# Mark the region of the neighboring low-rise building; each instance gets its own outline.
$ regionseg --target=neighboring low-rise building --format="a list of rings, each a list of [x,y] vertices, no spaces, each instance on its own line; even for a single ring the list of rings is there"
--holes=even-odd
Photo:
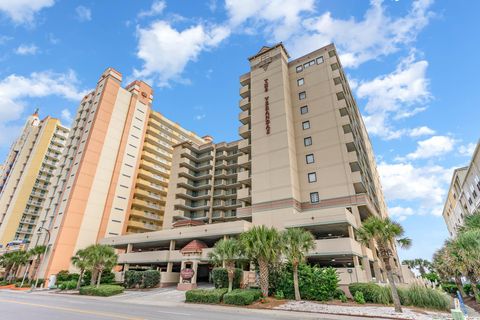
[[[227,237],[234,237],[256,225],[263,225],[281,230],[298,227],[311,231],[315,238],[315,247],[308,255],[309,263],[337,268],[343,285],[353,282],[386,281],[385,267],[373,242],[366,247],[356,240],[355,231],[361,227],[364,220],[371,216],[388,217],[387,211],[371,144],[364,124],[333,45],[325,46],[291,62],[282,43],[271,47],[264,47],[255,55],[249,58],[251,70],[240,77],[240,140],[230,143],[185,143],[175,146],[165,214],[164,230],[149,233],[106,238],[100,241],[126,251],[120,255],[120,262],[125,268],[140,267],[156,267],[162,270],[163,285],[177,283],[183,288],[182,269],[194,269],[192,284],[208,280],[211,266],[208,254],[217,240]],[[402,282],[402,273],[395,247],[392,262],[398,278]]]
[[[451,237],[456,237],[459,228],[463,225],[465,217],[479,211],[480,209],[480,142],[478,142],[475,149],[470,162],[468,166],[456,169],[454,171],[453,175],[442,214],[444,218],[448,230]]]
[[[13,144],[5,163],[5,169],[0,176],[0,246],[7,250],[9,245],[13,248],[30,243],[39,223],[39,216],[46,203],[47,193],[54,172],[58,165],[58,158],[64,147],[70,130],[62,125],[59,120],[49,117],[39,120],[38,110],[35,113],[28,118],[20,136]]]

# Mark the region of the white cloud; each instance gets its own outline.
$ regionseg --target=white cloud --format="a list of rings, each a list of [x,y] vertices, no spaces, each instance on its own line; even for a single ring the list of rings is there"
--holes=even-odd
[[[334,42],[341,53],[342,64],[346,67],[356,67],[367,61],[397,52],[403,46],[408,45],[414,42],[419,32],[427,25],[433,13],[428,10],[434,0],[422,0],[414,1],[408,13],[401,17],[392,17],[388,15],[381,0],[371,0],[369,8],[362,19],[358,20],[352,17],[347,19],[338,19],[332,16],[332,12],[326,12],[319,16],[305,19],[303,21],[303,31],[290,40],[293,44],[291,52],[295,55],[302,55],[314,50],[321,46]]]
[[[413,160],[419,159],[423,159],[441,156],[446,154],[453,150],[456,142],[455,139],[448,136],[433,136],[425,140],[418,141],[416,150],[414,152],[407,154],[406,158]]]
[[[475,149],[476,148],[476,144],[474,143],[469,143],[466,145],[461,145],[458,149],[459,154],[463,156],[470,157],[472,157]]]
[[[90,21],[92,20],[92,13],[90,8],[83,6],[77,6],[75,10],[76,14],[76,18],[81,22]]]
[[[239,26],[247,22],[251,30],[262,29],[266,35],[273,37],[272,41],[284,41],[290,37],[301,29],[302,13],[313,12],[315,7],[315,0],[285,0],[281,1],[273,0],[226,0],[225,4],[231,27],[245,32],[245,28]]]
[[[426,76],[426,71],[428,66],[428,62],[424,60],[417,61],[413,53],[401,61],[397,67],[392,73],[379,76],[369,81],[361,81],[357,86],[356,91],[358,98],[366,100],[365,113],[365,122],[370,132],[387,140],[398,138],[405,134],[409,134],[409,129],[398,130],[393,128],[392,123],[392,118],[396,120],[411,116],[426,109],[425,105],[432,99],[429,89],[429,81]]]
[[[71,110],[64,108],[61,112],[61,117],[64,121],[65,126],[66,125],[70,125],[73,119],[72,115],[70,111]]]
[[[396,207],[391,207],[387,210],[389,211],[389,215],[394,219],[399,221],[403,221],[407,219],[407,217],[414,215],[415,213],[413,209],[409,207],[405,207],[395,206]]]
[[[166,2],[162,0],[157,0],[153,2],[149,10],[143,11],[142,11],[138,14],[138,18],[153,16],[162,14],[166,7]]]
[[[0,135],[0,143],[9,143],[13,137],[17,134],[19,126],[13,122],[21,119],[26,104],[25,99],[30,98],[39,98],[53,95],[76,101],[80,100],[87,92],[77,89],[78,81],[74,72],[70,71],[66,73],[55,73],[48,71],[31,73],[29,76],[20,76],[13,73],[0,81],[0,132],[7,132],[12,134],[8,136],[4,134]]]
[[[195,120],[203,120],[206,116],[206,114],[200,114],[195,116]]]
[[[452,174],[454,168],[447,168],[437,165],[414,166],[412,163],[388,163],[383,161],[379,163],[378,167],[385,196],[388,202],[399,201],[418,201],[419,207],[414,210],[420,214],[428,214],[441,215],[444,200]],[[393,213],[398,212],[399,209],[394,209]]]
[[[170,81],[182,81],[181,75],[188,62],[196,60],[201,52],[217,47],[221,42],[229,36],[229,32],[228,28],[221,26],[207,26],[199,24],[180,31],[174,28],[166,21],[156,21],[146,28],[139,28],[137,32],[139,40],[137,52],[137,56],[144,61],[143,65],[141,69],[134,69],[134,77],[146,78],[153,82],[159,86],[168,86]]]
[[[432,129],[426,126],[422,126],[420,127],[414,128],[410,130],[409,135],[409,136],[414,137],[418,137],[422,136],[431,135],[435,134],[435,131]]]
[[[15,53],[19,55],[35,55],[38,51],[38,47],[34,44],[21,44],[15,51]]]
[[[18,24],[30,24],[34,22],[35,14],[44,8],[50,7],[54,5],[55,0],[0,0],[0,11],[7,15],[11,20]]]

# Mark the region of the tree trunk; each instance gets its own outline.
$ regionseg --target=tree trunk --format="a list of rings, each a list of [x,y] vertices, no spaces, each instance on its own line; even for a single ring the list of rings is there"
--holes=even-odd
[[[101,282],[101,278],[103,270],[100,270],[98,274],[97,282],[96,286],[97,288],[99,287]]]
[[[231,292],[233,289],[233,284],[235,272],[235,266],[233,262],[228,262],[226,264],[228,279],[228,292]]]
[[[298,273],[298,264],[299,263],[295,262],[293,264],[293,280],[294,284],[295,300],[300,302],[301,298],[300,292],[299,288]]]
[[[260,280],[260,285],[263,297],[268,297],[269,285],[269,272],[268,265],[263,259],[259,259],[258,262],[259,266]]]
[[[12,283],[12,278],[15,277],[16,271],[16,263],[13,263],[13,264],[10,270],[10,274],[8,275],[7,276],[8,282],[11,283]]]
[[[474,294],[475,301],[478,303],[480,303],[480,300],[479,291],[477,286],[478,284],[476,280],[475,281],[471,281],[471,287]]]
[[[91,279],[90,284],[91,286],[95,285],[98,273],[99,272],[95,269],[94,268],[91,272]]]
[[[462,297],[465,297],[465,293],[463,287],[462,281],[460,277],[458,276],[456,276],[455,279],[455,283],[457,287],[457,288],[460,293]]]
[[[390,263],[390,259],[391,258],[387,257],[382,259],[384,261],[387,274],[387,277],[390,283],[390,285],[392,296],[393,301],[395,309],[395,312],[402,313],[402,309],[401,304],[396,285],[394,279],[392,268]]]
[[[76,289],[79,290],[81,285],[82,278],[83,278],[84,271],[83,268],[80,272],[80,275],[78,280],[77,283]]]

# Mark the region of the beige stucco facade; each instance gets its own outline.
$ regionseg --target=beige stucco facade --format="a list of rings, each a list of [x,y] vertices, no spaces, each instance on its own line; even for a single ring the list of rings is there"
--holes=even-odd
[[[454,170],[451,182],[445,203],[442,215],[443,215],[448,230],[451,237],[455,237],[457,235],[459,228],[463,225],[465,217],[479,211],[480,209],[480,142],[478,142],[475,149],[470,162],[467,166],[460,168]]]
[[[0,177],[0,245],[4,250],[8,250],[8,244],[13,242],[27,246],[36,232],[39,221],[39,214],[45,204],[48,189],[52,175],[58,164],[57,155],[62,152],[68,135],[69,130],[61,125],[59,120],[50,117],[40,120],[36,111],[27,121],[19,138],[14,142],[5,162],[5,169]]]
[[[174,148],[163,230],[137,236],[113,237],[100,241],[128,251],[119,257],[126,269],[135,266],[155,266],[167,274],[175,273],[187,265],[196,269],[199,278],[205,279],[209,259],[203,256],[223,234],[212,235],[211,227],[226,231],[234,223],[242,223],[244,227],[232,233],[224,232],[222,237],[235,236],[254,225],[264,225],[282,229],[300,227],[310,231],[315,236],[315,247],[309,254],[309,263],[338,268],[342,285],[354,281],[386,281],[385,270],[374,243],[364,246],[355,239],[355,230],[361,227],[363,221],[372,215],[384,217],[388,215],[370,140],[344,74],[334,46],[329,45],[292,61],[282,44],[272,47],[265,47],[249,59],[251,70],[240,77],[239,130],[240,140],[230,143],[181,143]],[[195,256],[189,254],[177,255],[191,241],[201,241],[204,250]],[[393,263],[398,279],[403,279],[395,248]],[[176,240],[180,233],[183,241]],[[153,241],[162,238],[164,242]]]

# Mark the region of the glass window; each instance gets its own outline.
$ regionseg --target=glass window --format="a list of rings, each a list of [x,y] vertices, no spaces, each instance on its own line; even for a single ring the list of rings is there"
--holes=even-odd
[[[297,84],[298,86],[302,86],[304,83],[304,78],[301,78],[297,80]]]
[[[313,173],[308,173],[308,182],[311,183],[315,182],[317,181],[316,174],[315,172],[311,172]]]
[[[315,60],[311,60],[309,63],[310,67],[311,66],[315,65]]]
[[[324,61],[323,56],[321,56],[317,58],[316,61],[317,64],[322,64]]]
[[[314,192],[310,193],[310,199],[311,203],[318,203],[319,201],[319,196],[318,192]]]
[[[310,154],[306,155],[306,162],[307,164],[311,164],[314,163],[314,156],[313,154]]]
[[[310,122],[308,121],[304,121],[302,124],[303,130],[309,129],[310,127]]]
[[[312,144],[312,139],[311,137],[308,137],[304,138],[304,145],[307,146],[311,146]]]
[[[303,67],[305,69],[306,69],[310,66],[308,62],[304,64]]]
[[[303,67],[304,66],[300,65],[296,67],[296,72],[298,73],[302,71],[303,71]]]
[[[301,114],[305,114],[308,113],[308,106],[302,106],[300,109]]]
[[[306,92],[304,91],[305,92],[300,92],[299,95],[299,100],[302,100],[306,99]]]

